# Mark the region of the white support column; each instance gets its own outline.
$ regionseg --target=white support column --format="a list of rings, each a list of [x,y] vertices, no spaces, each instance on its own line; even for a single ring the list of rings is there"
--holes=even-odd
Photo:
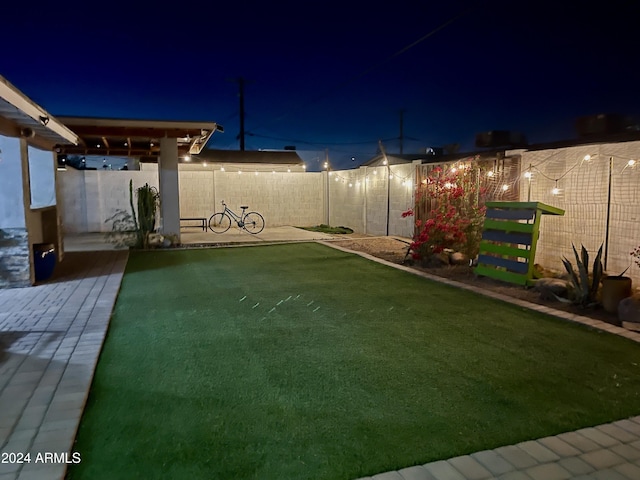
[[[161,232],[165,234],[172,234],[178,236],[178,244],[180,241],[180,229],[179,190],[178,167],[178,151],[176,138],[162,138],[160,142],[160,156],[158,160],[159,176],[159,190],[161,202],[160,215],[161,213]]]

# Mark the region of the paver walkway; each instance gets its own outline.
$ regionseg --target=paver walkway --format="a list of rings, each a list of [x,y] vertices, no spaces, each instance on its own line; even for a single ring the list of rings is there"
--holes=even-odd
[[[45,284],[33,287],[0,290],[0,480],[37,480],[60,479],[64,477],[68,461],[75,460],[70,455],[95,368],[121,281],[128,255],[128,251],[103,251],[87,253],[68,253],[65,258],[56,268],[55,276]],[[18,463],[13,455],[31,453],[30,462]]]
[[[0,290],[0,480],[59,480],[64,478],[68,462],[76,460],[71,454],[75,437],[126,263],[128,251],[112,251],[69,253],[56,271],[56,277],[43,286]],[[493,479],[516,480],[594,479],[599,480],[640,480],[640,416],[612,423],[541,439],[366,477],[370,480],[475,480]],[[640,342],[640,335],[608,325],[588,324]],[[31,452],[31,463],[9,462],[5,454]],[[44,454],[58,455],[44,464]],[[570,321],[582,321],[574,316]],[[38,453],[42,461],[36,464]]]
[[[562,480],[566,479],[583,480],[640,480],[640,416],[612,423],[512,445],[412,467],[362,478],[361,480],[486,480],[490,479],[511,480]]]

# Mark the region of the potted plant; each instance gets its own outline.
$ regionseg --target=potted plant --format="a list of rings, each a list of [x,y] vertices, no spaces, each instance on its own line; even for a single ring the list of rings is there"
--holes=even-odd
[[[632,292],[632,278],[624,275],[629,267],[623,271],[623,272],[617,275],[607,275],[602,278],[601,301],[603,308],[610,313],[617,313],[619,304],[621,300],[630,296]]]

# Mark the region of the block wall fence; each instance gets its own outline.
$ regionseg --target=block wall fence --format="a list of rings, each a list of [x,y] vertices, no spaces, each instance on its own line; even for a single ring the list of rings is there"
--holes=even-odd
[[[606,248],[606,269],[609,274],[618,274],[628,267],[627,275],[633,277],[635,285],[640,285],[640,269],[628,253],[640,243],[640,141],[578,146],[536,151],[514,150],[505,154],[521,156],[519,187],[520,201],[539,201],[565,210],[565,216],[543,216],[536,256],[536,264],[562,271],[562,256],[573,260],[572,245],[584,245],[593,257],[602,243]],[[402,218],[401,213],[413,205],[416,165],[406,164],[387,167],[361,167],[357,169],[328,172],[289,173],[285,172],[232,173],[194,165],[180,165],[180,213],[182,217],[208,217],[219,208],[223,198],[233,210],[244,204],[264,214],[267,226],[309,226],[325,223],[335,226],[349,226],[359,233],[374,235],[395,235],[408,238],[413,236],[413,217]],[[131,178],[135,188],[144,184],[158,185],[157,165],[144,164],[142,171],[65,171],[58,174],[65,233],[106,232],[112,227],[105,220],[121,209],[129,209],[128,183]],[[530,180],[521,175],[528,171],[532,174]],[[629,165],[629,159],[638,159],[638,164]]]
[[[216,211],[220,211],[222,199],[233,210],[239,213],[241,205],[247,205],[264,216],[267,227],[284,226],[312,226],[325,223],[335,226],[347,226],[359,233],[386,235],[388,218],[388,234],[411,238],[413,231],[412,218],[401,219],[401,213],[412,206],[415,177],[415,166],[410,164],[385,167],[363,167],[353,170],[326,172],[251,172],[226,172],[209,166],[181,164],[179,168],[180,217],[209,217]],[[133,190],[147,183],[158,188],[158,172],[156,164],[143,164],[141,171],[121,171],[67,170],[57,172],[61,197],[64,233],[74,234],[111,231],[112,225],[107,220],[121,210],[129,211],[129,180],[133,181]]]

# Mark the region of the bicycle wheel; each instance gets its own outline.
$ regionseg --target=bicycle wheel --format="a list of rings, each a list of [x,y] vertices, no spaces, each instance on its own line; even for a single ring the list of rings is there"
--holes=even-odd
[[[258,234],[264,229],[265,223],[262,215],[256,212],[247,213],[243,219],[244,225],[244,229],[249,233],[254,234]]]
[[[230,228],[231,224],[231,220],[227,214],[223,213],[216,213],[210,217],[209,222],[209,228],[215,233],[224,233]]]

